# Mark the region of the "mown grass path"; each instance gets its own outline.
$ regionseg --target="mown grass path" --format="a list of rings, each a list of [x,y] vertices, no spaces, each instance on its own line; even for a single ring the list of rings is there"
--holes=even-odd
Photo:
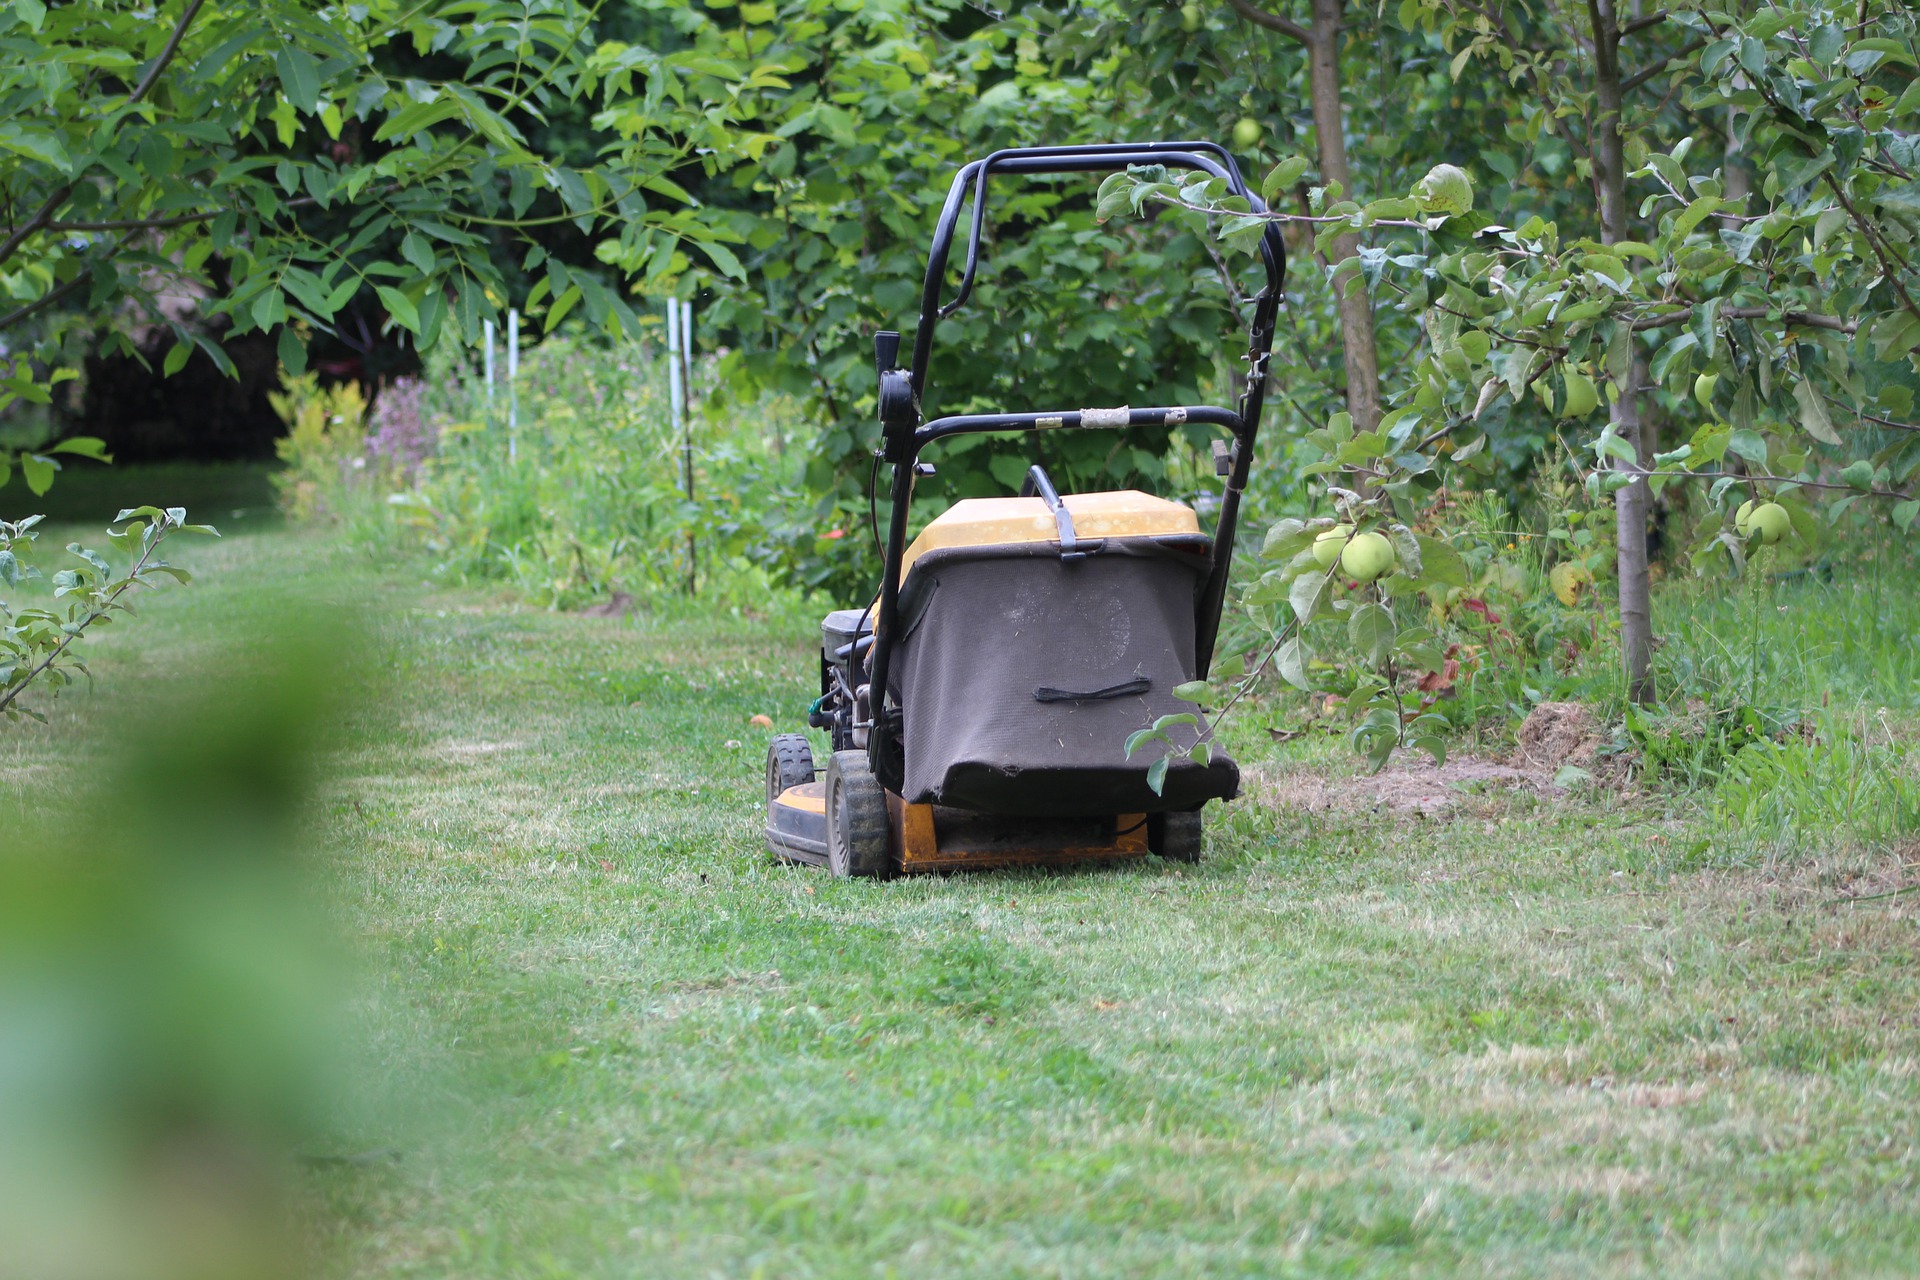
[[[1830,908],[1820,867],[1660,876],[1663,846],[1687,834],[1667,816],[1583,806],[1483,805],[1473,818],[1419,825],[1229,809],[1204,864],[850,883],[770,863],[759,841],[762,713],[795,728],[814,674],[808,611],[782,606],[760,620],[697,607],[613,621],[527,613],[371,565],[330,563],[299,585],[363,609],[376,672],[344,713],[317,825],[346,929],[364,944],[368,1078],[387,1105],[340,1136],[343,1149],[393,1147],[398,1160],[311,1173],[314,1229],[332,1271],[357,1276],[1523,1276],[1911,1274],[1920,1255],[1920,975],[1912,900]],[[135,670],[165,678],[248,636],[269,565],[329,563],[327,544],[268,532],[195,553],[204,580],[151,603],[142,653],[100,645],[100,694],[58,717],[69,738],[31,770],[12,744],[10,787],[55,789]]]

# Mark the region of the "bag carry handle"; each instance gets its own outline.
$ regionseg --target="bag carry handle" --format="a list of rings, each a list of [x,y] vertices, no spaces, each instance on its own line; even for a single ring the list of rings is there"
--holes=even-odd
[[[1151,688],[1151,680],[1143,675],[1138,675],[1132,679],[1122,683],[1091,691],[1073,691],[1047,687],[1036,688],[1034,695],[1036,700],[1043,703],[1074,701],[1105,700],[1147,693]]]

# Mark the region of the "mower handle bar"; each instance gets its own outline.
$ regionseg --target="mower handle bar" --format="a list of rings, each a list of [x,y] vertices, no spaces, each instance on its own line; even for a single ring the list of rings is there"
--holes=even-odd
[[[1070,411],[999,413],[954,415],[936,419],[918,428],[913,439],[916,451],[944,437],[961,434],[1016,431],[1041,431],[1065,429],[1106,429],[1124,427],[1177,427],[1185,425],[1207,425],[1227,428],[1246,448],[1251,446],[1245,421],[1237,412],[1214,406],[1177,406],[1145,408],[1087,409]]]
[[[911,385],[916,401],[923,395],[933,335],[938,322],[960,309],[970,297],[977,277],[985,225],[988,179],[994,173],[1037,175],[1126,170],[1130,166],[1152,164],[1204,172],[1227,183],[1230,191],[1248,202],[1252,213],[1267,212],[1261,197],[1248,188],[1233,156],[1217,143],[1189,141],[1005,149],[963,166],[955,175],[934,231],[911,364]],[[961,208],[971,190],[973,204],[962,278],[955,298],[944,304],[939,301]],[[1263,296],[1277,300],[1285,283],[1285,246],[1277,225],[1270,222],[1263,231],[1258,248],[1268,278]]]

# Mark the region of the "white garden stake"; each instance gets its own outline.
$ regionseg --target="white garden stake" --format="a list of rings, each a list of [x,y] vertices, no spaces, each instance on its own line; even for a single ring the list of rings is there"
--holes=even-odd
[[[666,340],[669,363],[670,423],[678,431],[682,420],[682,400],[679,323],[680,313],[675,301],[670,299],[667,304],[666,317]]]
[[[485,393],[489,405],[493,404],[494,396],[495,366],[495,326],[493,321],[489,319],[484,321],[484,371]]]
[[[684,385],[686,340],[690,329],[690,309],[684,309],[680,301],[669,298],[666,305],[670,414],[671,424],[682,436],[682,481],[689,503],[693,501],[694,491],[689,427]],[[690,527],[687,536],[687,590],[689,595],[694,594],[696,587],[696,569],[694,537]]]
[[[509,456],[510,463],[517,463],[517,376],[519,335],[519,319],[517,311],[510,309],[508,316],[507,357]]]

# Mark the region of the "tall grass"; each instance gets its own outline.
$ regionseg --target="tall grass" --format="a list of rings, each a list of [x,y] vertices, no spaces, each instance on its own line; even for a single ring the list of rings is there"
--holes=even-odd
[[[1804,706],[1847,706],[1865,702],[1905,711],[1920,710],[1920,596],[1920,561],[1909,546],[1890,538],[1872,540],[1858,557],[1817,561],[1807,568],[1772,571],[1760,556],[1745,581],[1699,576],[1665,583],[1654,598],[1655,632],[1667,641],[1659,662],[1668,684],[1710,701],[1780,702]]]
[[[831,529],[817,526],[801,485],[804,457],[789,443],[791,413],[779,402],[739,406],[719,394],[694,400],[685,437],[671,420],[664,354],[636,344],[606,345],[562,334],[527,351],[517,385],[517,421],[511,421],[504,380],[489,388],[471,352],[438,351],[419,380],[384,387],[344,460],[320,435],[308,446],[296,430],[283,453],[312,490],[306,505],[339,517],[353,541],[381,548],[409,534],[432,556],[439,574],[454,581],[501,581],[540,605],[567,609],[624,592],[639,598],[691,589],[730,598],[763,597],[773,579],[810,554]],[[354,494],[370,487],[379,497],[372,510]],[[290,423],[313,411],[294,403],[287,411]],[[699,369],[695,385],[711,385],[711,369]]]

